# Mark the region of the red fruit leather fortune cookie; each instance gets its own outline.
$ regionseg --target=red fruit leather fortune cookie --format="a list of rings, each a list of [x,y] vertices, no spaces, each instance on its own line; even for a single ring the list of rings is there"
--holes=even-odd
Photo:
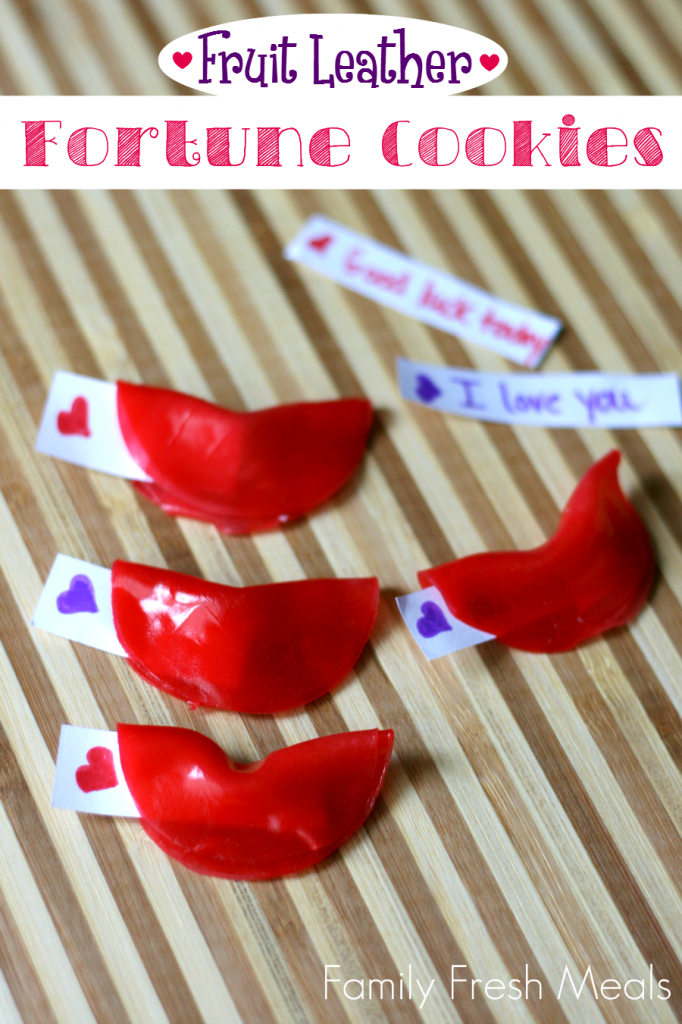
[[[215,742],[200,733],[178,727],[117,725],[122,770],[146,832],[161,849],[194,871],[226,878],[254,880],[276,877],[310,867],[334,851],[360,827],[372,810],[383,782],[393,746],[393,730],[372,730],[331,735],[279,750],[254,765],[241,765],[232,761]]]
[[[353,475],[364,450],[372,418],[371,403],[359,398],[287,405],[251,412],[233,412],[193,397],[169,390],[117,382],[117,413],[125,443],[136,462],[152,478],[153,484],[135,482],[137,489],[169,513],[212,522],[225,533],[247,533],[271,529],[307,513],[334,494]]]
[[[376,578],[305,580],[240,588],[221,585],[175,572],[118,560],[112,566],[112,604],[117,637],[129,656],[132,667],[152,684],[187,702],[247,713],[269,713],[291,709],[318,698],[345,677],[363,650],[377,613],[380,586]]]
[[[452,614],[465,623],[492,634],[508,646],[534,652],[557,652],[571,649],[583,640],[630,621],[643,606],[651,586],[655,565],[650,540],[643,522],[621,491],[616,475],[621,453],[612,451],[589,469],[579,483],[563,511],[556,534],[543,545],[530,551],[485,553],[467,557],[418,573],[421,586],[435,585],[442,594]]]

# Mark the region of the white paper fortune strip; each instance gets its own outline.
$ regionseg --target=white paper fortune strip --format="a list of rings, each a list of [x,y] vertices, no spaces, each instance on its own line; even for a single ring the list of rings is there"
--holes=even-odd
[[[454,617],[450,612],[440,592],[434,585],[396,599],[400,611],[412,635],[423,652],[430,661],[447,654],[494,639],[495,636],[469,626]]]
[[[549,427],[560,427],[616,429],[682,425],[682,411],[679,377],[673,373],[649,374],[612,374],[596,372],[533,375],[520,373],[498,374],[420,363],[400,358],[397,362],[400,392],[403,397],[438,410],[485,421]]]
[[[308,220],[284,251],[285,257],[303,264],[356,292],[448,333],[490,349],[513,361],[532,368],[538,365],[564,325],[558,319],[500,299],[467,282],[408,257],[325,217],[316,214]]]
[[[58,553],[36,607],[31,624],[36,627],[65,638],[116,654],[127,657],[125,650],[118,641],[113,620],[111,570]]]
[[[137,464],[128,451],[120,429],[116,406],[116,384],[64,371],[57,371],[53,379],[41,421],[36,447],[36,451],[88,468],[134,480],[147,481],[151,480]]]
[[[52,803],[52,807],[110,816],[140,817],[125,780],[121,766],[117,732],[62,725],[58,750]]]

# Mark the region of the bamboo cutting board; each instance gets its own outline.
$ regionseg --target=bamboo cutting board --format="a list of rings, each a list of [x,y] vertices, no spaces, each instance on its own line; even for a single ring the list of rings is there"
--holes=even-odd
[[[395,388],[395,356],[496,370],[503,360],[374,304],[282,259],[281,250],[310,212],[319,212],[510,299],[561,317],[567,325],[544,370],[682,371],[682,198],[679,193],[101,193],[0,193],[0,1024],[417,1024],[613,1024],[682,1018],[682,461],[679,431],[548,431],[469,423],[401,402]],[[396,729],[396,752],[380,800],[365,828],[317,869],[272,883],[232,883],[190,874],[153,847],[137,823],[51,810],[50,798],[61,723],[113,728],[117,721],[177,724],[203,731],[243,762],[315,735],[378,726]],[[120,659],[29,629],[28,621],[57,551],[108,566],[119,556],[235,584],[335,575],[379,575],[383,589],[379,620],[355,674],[330,696],[294,714],[253,717],[190,710],[142,683]],[[167,518],[121,481],[35,455],[36,429],[52,374],[57,368],[181,389],[237,409],[363,393],[378,410],[367,457],[351,484],[318,513],[275,534],[227,539],[205,524]],[[155,68],[155,53],[172,37],[221,20],[298,10],[363,10],[444,20],[488,34],[510,51],[510,70],[487,91],[529,93],[679,92],[682,82],[680,13],[668,0],[482,0],[411,0],[396,7],[175,0],[0,0],[0,88],[4,92],[162,93],[176,90]],[[394,596],[416,588],[416,569],[480,550],[534,546],[554,531],[560,509],[586,467],[615,445],[622,451],[621,480],[652,534],[660,570],[651,599],[635,623],[567,654],[549,657],[513,652],[493,642],[428,664],[396,614]],[[624,992],[559,989],[567,967],[577,986],[590,965],[594,981],[643,979]]]
[[[680,260],[660,196],[418,194],[28,193],[0,196],[0,329],[2,653],[2,962],[8,1011],[26,1021],[492,1021],[673,1020],[682,994],[681,764],[680,441],[672,431],[553,433],[468,422],[402,403],[395,390],[394,356],[493,368],[502,361],[365,300],[281,259],[282,244],[315,209],[513,298],[562,315],[570,326],[546,364],[548,368],[682,369],[674,328],[677,265]],[[397,753],[376,811],[363,831],[318,869],[286,880],[252,885],[197,877],[166,859],[133,822],[90,818],[49,808],[53,763],[61,722],[110,728],[118,721],[173,723],[203,730],[245,762],[291,742],[348,728],[395,727]],[[353,678],[330,696],[296,713],[262,718],[189,710],[140,682],[119,659],[30,629],[26,625],[57,550],[107,566],[119,556],[241,585],[309,576],[378,574],[384,590],[378,624]],[[31,450],[51,374],[56,368],[181,388],[236,408],[363,393],[377,408],[377,423],[363,468],[337,499],[307,521],[259,538],[224,538],[208,525],[166,518],[122,481],[49,460]],[[414,588],[417,568],[486,548],[536,545],[554,530],[560,509],[583,470],[616,443],[625,454],[621,478],[652,533],[662,573],[651,600],[635,624],[568,654],[550,657],[517,653],[493,643],[427,664],[397,617],[393,596]],[[646,978],[645,1001],[556,997],[566,966],[577,981],[591,964],[596,981]],[[494,1002],[466,984],[450,989],[452,964],[458,977],[523,981],[524,999]],[[413,1000],[381,998],[368,979],[405,979],[413,972]],[[638,267],[614,242],[617,230],[641,248]],[[416,980],[434,983],[420,1012]],[[350,987],[324,986],[325,966]],[[658,978],[668,979],[671,1000],[658,1000]]]

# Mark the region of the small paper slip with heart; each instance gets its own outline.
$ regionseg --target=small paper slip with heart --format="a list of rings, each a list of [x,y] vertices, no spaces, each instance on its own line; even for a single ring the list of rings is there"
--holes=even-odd
[[[126,657],[126,652],[118,640],[113,619],[111,570],[77,559],[58,553],[33,614],[31,625],[73,641]]]
[[[149,482],[149,478],[131,456],[121,433],[117,411],[116,384],[64,371],[56,371],[43,413],[36,445],[37,451],[84,467],[133,480]]]
[[[440,592],[434,585],[396,599],[401,614],[416,642],[430,661],[450,653],[494,639],[494,635],[482,631],[468,625],[455,618],[448,609]]]
[[[537,367],[562,329],[563,323],[555,317],[522,307],[490,294],[474,285],[418,261],[323,216],[315,215],[308,220],[284,250],[285,257],[304,265],[358,293],[441,330],[494,351],[513,361],[531,368]]]
[[[52,807],[96,814],[139,818],[140,814],[133,800],[123,774],[120,758],[117,732],[66,725],[62,725],[56,765]]]

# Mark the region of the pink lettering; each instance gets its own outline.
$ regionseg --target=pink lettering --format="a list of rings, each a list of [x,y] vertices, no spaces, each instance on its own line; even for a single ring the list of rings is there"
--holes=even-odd
[[[588,160],[595,166],[611,167],[623,164],[627,159],[627,155],[620,160],[611,162],[609,150],[615,148],[621,148],[627,145],[627,137],[621,129],[616,127],[603,127],[592,132],[588,139],[586,149]],[[609,131],[618,132],[624,141],[618,142],[609,142]]]
[[[466,317],[475,308],[462,298],[446,299],[437,293],[434,282],[428,281],[418,301],[418,305],[434,310],[447,319],[453,320],[464,321]]]
[[[345,258],[344,269],[350,274],[358,274],[364,283],[390,292],[395,295],[404,295],[411,280],[411,273],[396,275],[379,268],[364,264],[357,259],[362,255],[362,249],[354,248],[349,251]]]
[[[210,166],[241,166],[245,161],[247,150],[247,139],[248,127],[243,129],[244,137],[242,160],[238,162],[231,160],[231,142],[230,137],[231,127],[225,127],[213,127],[207,128],[207,158]]]
[[[73,132],[70,136],[67,145],[67,151],[69,157],[73,163],[79,166],[97,166],[105,161],[109,148],[107,135],[103,130],[93,127],[82,127]],[[100,160],[96,161],[88,161],[88,131],[97,132],[103,136],[106,148],[104,154]]]
[[[506,154],[506,139],[502,131],[493,127],[487,126],[475,129],[468,136],[465,145],[465,151],[467,157],[471,163],[477,166],[495,166],[502,162]],[[501,137],[503,150],[501,155],[498,160],[486,160],[486,132],[495,133]]]
[[[533,146],[531,135],[532,121],[514,121],[514,166],[532,166],[532,155],[536,150],[542,158],[545,166],[551,166],[542,151],[541,146],[545,139],[549,137],[551,133],[543,133],[541,139]]]
[[[362,271],[362,265],[356,262],[356,258],[362,254],[362,249],[356,248],[349,251],[346,258],[345,269],[351,273],[356,273]]]
[[[580,166],[578,151],[578,133],[581,128],[575,126],[575,116],[569,113],[562,117],[562,125],[559,129],[559,158],[562,166]]]
[[[492,310],[488,310],[480,322],[481,330],[487,330],[495,336],[517,344],[530,347],[533,355],[543,350],[546,343],[544,339],[536,335],[523,325],[516,327],[498,318]]]
[[[169,165],[180,167],[189,167],[197,165],[202,157],[196,151],[191,154],[191,162],[186,159],[186,147],[191,144],[196,145],[197,139],[186,140],[186,120],[167,120],[166,157]]]
[[[299,145],[299,161],[297,166],[303,167],[301,136],[297,129],[290,127],[285,128],[273,127],[257,127],[257,166],[281,167],[280,158],[280,138],[286,132],[294,131],[297,137]]]
[[[634,144],[638,154],[644,159],[640,160],[635,156],[635,162],[641,166],[656,166],[662,162],[663,158],[663,153],[661,148],[653,133],[656,132],[661,135],[660,129],[653,127],[646,127],[637,132],[634,138]]]
[[[158,131],[156,127],[143,128],[118,127],[118,153],[116,166],[140,166],[141,142],[142,137],[148,132],[153,139],[158,138]]]
[[[455,162],[459,154],[459,139],[456,133],[453,129],[442,127],[433,127],[424,132],[419,139],[418,148],[420,159],[426,164],[430,166],[449,166]],[[454,136],[454,141],[456,146],[455,153],[451,160],[439,162],[438,156],[439,152],[438,131],[449,132]]]
[[[346,130],[338,127],[328,127],[317,130],[311,137],[309,145],[309,152],[312,162],[319,166],[334,167],[342,166],[350,160],[350,153],[344,159],[333,164],[331,150],[340,147],[348,148],[350,144],[350,138]],[[334,143],[330,142],[332,130],[342,132],[347,141]]]
[[[46,160],[46,143],[56,144],[55,137],[46,139],[45,130],[46,123],[57,123],[61,129],[61,121],[24,121],[25,127],[25,166],[48,166]]]
[[[411,166],[411,163],[400,163],[398,153],[398,125],[401,123],[409,123],[409,121],[394,121],[385,130],[382,137],[382,155],[385,160],[394,166]]]

